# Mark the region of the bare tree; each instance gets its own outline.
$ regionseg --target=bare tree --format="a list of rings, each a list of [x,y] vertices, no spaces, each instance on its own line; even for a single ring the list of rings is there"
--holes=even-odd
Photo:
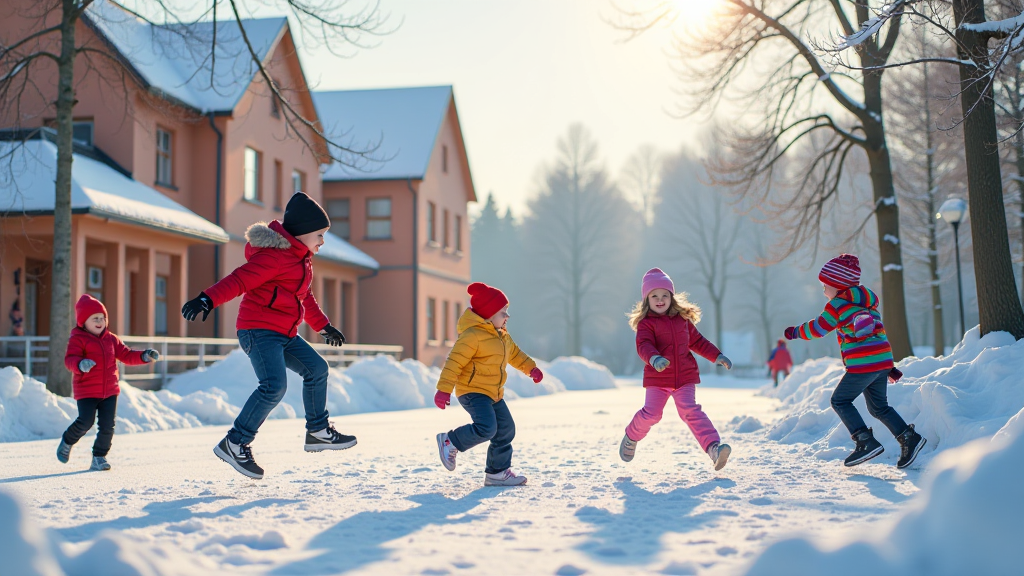
[[[837,200],[841,179],[852,154],[860,152],[867,156],[874,207],[860,227],[875,219],[882,280],[882,297],[888,334],[897,360],[911,354],[905,302],[898,210],[883,116],[881,83],[885,66],[900,35],[900,19],[890,19],[886,34],[864,41],[856,54],[862,64],[871,70],[836,73],[816,55],[806,38],[821,37],[834,27],[853,35],[855,23],[869,20],[869,1],[859,0],[849,7],[838,0],[726,0],[716,22],[701,33],[679,35],[677,63],[687,98],[680,106],[684,115],[715,110],[724,99],[737,102],[747,113],[728,130],[720,130],[721,141],[732,154],[720,157],[709,166],[717,182],[731,187],[741,200],[767,208],[774,218],[784,221],[789,232],[788,253],[794,253],[807,243],[819,241],[824,213]],[[825,135],[825,141],[803,165],[792,168],[804,177],[789,197],[780,199],[773,185],[779,160],[811,144],[816,134]],[[637,33],[673,15],[672,3],[666,1],[651,11],[625,12],[623,27]],[[852,96],[857,89],[861,99]]]
[[[681,262],[688,272],[688,277],[696,281],[706,292],[711,301],[715,323],[715,344],[722,346],[724,327],[723,313],[726,294],[732,280],[736,278],[735,268],[739,263],[737,249],[742,227],[740,216],[730,206],[723,190],[706,184],[707,178],[700,160],[683,151],[668,161],[659,191],[659,202],[662,207],[658,215],[657,238],[665,238],[671,243],[666,246],[653,246],[654,251],[667,250],[670,259]]]
[[[652,144],[644,144],[628,158],[620,176],[620,186],[638,201],[644,221],[648,227],[654,222],[654,213],[663,161],[661,155]]]
[[[886,88],[887,106],[892,124],[893,154],[902,167],[896,174],[895,182],[903,203],[905,256],[909,262],[915,262],[927,267],[927,280],[918,283],[930,287],[932,325],[935,356],[944,355],[945,330],[941,290],[941,284],[945,271],[940,264],[940,253],[949,254],[950,239],[947,226],[940,251],[940,233],[935,216],[939,205],[946,196],[966,194],[964,182],[966,170],[962,144],[963,136],[950,114],[950,109],[955,105],[958,80],[955,68],[922,60],[920,66],[902,69],[892,75]],[[922,27],[909,34],[904,32],[906,59],[922,59],[931,54],[941,54],[942,50],[927,29]]]
[[[1018,204],[1017,209],[1018,239],[1020,243],[1021,271],[1021,300],[1024,304],[1024,130],[1020,130],[1024,123],[1024,53],[1016,51],[1009,55],[1007,63],[999,69],[995,77],[995,104],[1004,141],[1010,145],[1005,148],[1008,154],[1003,163],[1013,168],[1003,178],[1007,180],[1004,191],[1008,188],[1016,191]],[[1024,6],[1019,0],[996,0],[997,17],[1009,17],[1024,11]]]
[[[957,57],[950,58],[934,55],[902,62],[862,62],[860,66],[845,66],[871,74],[892,67],[900,67],[925,61],[949,63],[958,67],[960,78],[960,97],[969,193],[969,203],[981,332],[1006,331],[1018,339],[1024,338],[1024,309],[1016,291],[1003,196],[994,92],[998,71],[1009,63],[1014,55],[1024,49],[1024,19],[1020,16],[994,22],[987,22],[983,0],[952,0],[948,3],[896,0],[875,12],[872,18],[862,19],[864,26],[835,46],[837,53],[852,47],[859,54],[866,50],[865,43],[872,43],[883,25],[896,26],[905,15],[944,35],[955,45]],[[993,39],[999,41],[993,50],[988,47]],[[948,22],[949,7],[952,13],[952,23]]]
[[[621,304],[613,295],[623,284],[623,270],[631,270],[631,251],[636,249],[635,232],[639,223],[639,214],[612,183],[598,161],[597,146],[588,130],[575,123],[558,142],[559,158],[546,172],[542,191],[528,203],[530,215],[524,219],[522,232],[528,257],[552,288],[545,295],[551,305],[565,316],[567,352],[574,355],[582,355],[585,328],[603,317],[622,323],[619,307],[598,306],[602,298]]]
[[[50,336],[47,378],[48,389],[63,396],[71,393],[70,375],[62,363],[71,326],[71,203],[73,110],[75,105],[76,63],[81,56],[91,60],[87,71],[103,69],[121,81],[120,88],[158,97],[163,96],[137,76],[121,55],[112,52],[109,47],[86,43],[75,35],[80,20],[103,17],[91,8],[110,2],[106,0],[49,0],[6,5],[5,10],[33,23],[20,36],[0,38],[0,116],[15,130],[26,124],[21,99],[40,94],[44,101],[54,101],[57,160],[55,187]],[[224,80],[214,74],[218,50],[218,31],[223,23],[236,23],[255,74],[269,90],[292,134],[319,158],[330,158],[347,165],[362,168],[374,161],[375,146],[355,147],[324,132],[316,118],[302,113],[295,96],[276,82],[247,34],[237,0],[214,0],[208,9],[196,14],[192,2],[163,0],[154,2],[135,1],[132,6],[119,6],[130,15],[145,21],[186,46],[193,56],[199,55],[193,77],[209,77],[209,88],[215,91]],[[280,0],[264,3],[288,13],[309,46],[321,44],[336,52],[342,47],[360,46],[362,35],[381,32],[384,21],[375,5],[354,9],[345,2],[329,2],[321,0]],[[33,80],[45,65],[57,66],[56,95]]]

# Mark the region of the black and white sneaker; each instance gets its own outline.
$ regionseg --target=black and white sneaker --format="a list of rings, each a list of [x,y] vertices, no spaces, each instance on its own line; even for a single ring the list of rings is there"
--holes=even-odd
[[[247,444],[238,445],[230,442],[226,436],[213,450],[216,455],[230,465],[240,473],[248,477],[256,479],[263,479],[264,471],[260,466],[255,463],[250,446]]]
[[[913,463],[921,449],[926,443],[926,439],[916,432],[914,428],[914,424],[910,424],[906,430],[897,437],[901,447],[901,455],[897,463],[897,468],[902,469],[908,467]]]
[[[304,450],[308,452],[317,452],[325,450],[341,450],[353,447],[358,443],[356,437],[339,433],[334,427],[332,423],[325,428],[318,431],[307,431],[305,439]]]

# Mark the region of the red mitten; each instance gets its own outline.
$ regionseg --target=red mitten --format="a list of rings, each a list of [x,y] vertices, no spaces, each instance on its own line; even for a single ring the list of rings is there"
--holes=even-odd
[[[543,373],[539,368],[535,367],[530,371],[530,376],[535,383],[540,383],[543,378]]]
[[[436,406],[440,409],[444,410],[446,406],[450,404],[451,394],[440,390],[435,393],[434,402]]]

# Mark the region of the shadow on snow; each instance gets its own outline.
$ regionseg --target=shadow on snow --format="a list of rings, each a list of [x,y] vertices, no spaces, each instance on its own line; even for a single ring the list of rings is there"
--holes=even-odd
[[[408,509],[393,511],[364,511],[345,519],[317,535],[308,544],[307,549],[321,552],[315,556],[278,567],[270,573],[275,575],[298,574],[305,576],[342,573],[372,563],[386,559],[391,551],[383,545],[393,540],[413,534],[429,526],[460,524],[478,520],[480,516],[465,514],[482,502],[485,496],[498,496],[502,490],[493,488],[480,488],[460,498],[454,500],[437,493],[415,494],[406,499],[419,505]]]
[[[580,509],[575,515],[582,521],[595,525],[598,529],[576,548],[594,559],[608,564],[644,564],[652,560],[662,548],[661,538],[668,533],[688,533],[722,516],[738,516],[735,512],[724,510],[712,510],[693,515],[694,510],[705,501],[702,496],[718,488],[728,489],[737,486],[733,479],[719,478],[686,488],[680,488],[664,493],[653,493],[638,486],[629,478],[624,478],[615,483],[624,496],[624,509],[622,513],[613,513],[601,508],[588,506]]]

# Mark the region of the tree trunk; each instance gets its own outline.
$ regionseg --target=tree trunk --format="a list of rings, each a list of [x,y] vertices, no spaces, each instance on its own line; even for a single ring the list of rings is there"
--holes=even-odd
[[[945,343],[943,313],[938,265],[937,233],[936,222],[933,216],[936,212],[935,199],[934,151],[933,132],[930,108],[930,88],[928,74],[928,64],[923,63],[923,78],[926,148],[926,193],[929,245],[929,266],[932,297],[933,332],[934,352],[935,356],[943,356],[945,352]]]
[[[959,58],[974,60],[976,67],[960,66],[965,153],[968,176],[969,202],[981,335],[996,331],[1007,331],[1017,339],[1024,338],[1024,310],[1017,296],[1008,236],[998,153],[998,142],[994,103],[991,91],[983,93],[986,83],[982,76],[988,73],[987,36],[961,28],[961,23],[979,23],[985,21],[983,0],[954,0],[953,7]]]
[[[1024,305],[1024,131],[1018,130],[1015,135],[1015,142],[1014,146],[1016,157],[1016,161],[1017,175],[1016,180],[1020,197],[1020,211],[1019,215],[1021,222],[1022,261],[1021,278],[1021,301]],[[1017,126],[1021,126],[1024,120],[1017,118]]]
[[[73,145],[72,141],[74,94],[75,30],[78,13],[77,1],[73,0],[62,0],[61,51],[58,66],[58,89],[56,107],[57,139],[57,169],[55,189],[53,254],[51,271],[52,276],[47,383],[48,390],[62,396],[71,396],[71,375],[64,365],[64,357],[72,324],[71,319],[71,263],[72,241],[71,191]]]
[[[575,165],[573,169],[572,189],[573,229],[572,264],[572,285],[571,320],[569,328],[569,341],[570,355],[577,356],[582,356],[581,338],[582,332],[581,328],[582,316],[582,253],[584,249],[580,242],[581,229],[580,204],[581,200],[580,175]]]
[[[723,325],[722,302],[725,294],[715,297],[712,291],[712,301],[714,306],[715,326],[715,340],[714,344],[721,349],[724,347],[723,340],[723,333],[724,335]],[[720,366],[714,364],[715,373],[722,373],[724,369]]]
[[[890,156],[884,130],[882,104],[881,71],[865,73],[863,83],[866,109],[870,111],[873,121],[864,121],[866,144],[864,148],[868,159],[875,206],[875,216],[881,269],[883,320],[895,360],[899,361],[912,354],[904,290],[904,279],[899,227],[899,210],[896,200]],[[878,64],[874,60],[865,59],[866,66]]]

